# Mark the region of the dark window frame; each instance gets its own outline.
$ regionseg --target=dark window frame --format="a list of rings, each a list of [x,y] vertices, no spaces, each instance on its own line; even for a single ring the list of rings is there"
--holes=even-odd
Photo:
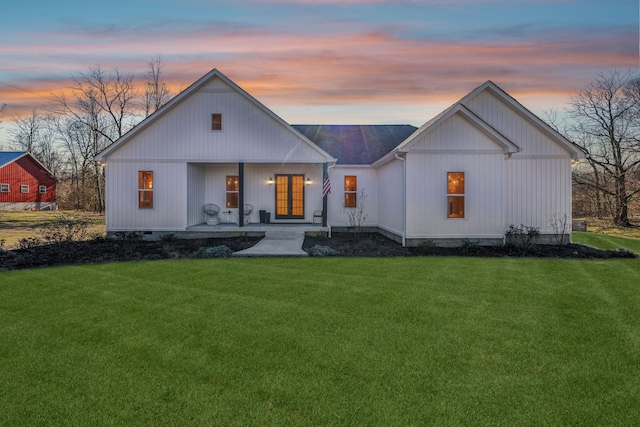
[[[226,200],[225,204],[226,208],[233,209],[237,209],[239,204],[239,175],[227,175],[225,179],[225,188]]]
[[[146,170],[144,171],[138,171],[138,209],[153,209],[154,204],[153,185],[153,171]]]
[[[211,129],[214,131],[221,131],[222,129],[222,114],[220,113],[215,113],[211,114]]]
[[[357,204],[358,180],[356,175],[346,175],[344,178],[344,208],[357,208]]]
[[[466,176],[465,172],[457,171],[451,171],[447,173],[447,219],[465,219],[465,205],[466,191],[465,180]]]

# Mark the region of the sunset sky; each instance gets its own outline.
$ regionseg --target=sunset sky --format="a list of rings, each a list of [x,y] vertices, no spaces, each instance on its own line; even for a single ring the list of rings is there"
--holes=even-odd
[[[489,78],[537,114],[553,108],[562,110],[571,94],[595,77],[596,73],[612,69],[638,69],[638,0],[318,0],[235,0],[226,2],[206,0],[58,0],[5,1],[0,9],[0,103],[9,104],[0,131],[0,146],[6,146],[11,119],[47,104],[50,93],[70,87],[70,76],[96,65],[143,77],[149,59],[160,54],[165,65],[164,76],[175,93],[216,67],[289,123],[327,123],[341,124],[402,123],[420,125]]]

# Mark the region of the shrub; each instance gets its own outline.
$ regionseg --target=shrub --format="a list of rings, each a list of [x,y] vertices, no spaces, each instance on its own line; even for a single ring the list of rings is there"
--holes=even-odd
[[[161,235],[160,240],[164,242],[172,242],[177,240],[177,236],[173,233],[169,233]]]
[[[223,246],[205,247],[201,248],[196,251],[193,255],[194,258],[227,258],[232,256],[233,252],[228,246],[222,245]]]
[[[41,232],[42,240],[47,243],[57,243],[77,241],[85,239],[87,236],[90,223],[89,219],[81,214],[75,213],[61,212],[50,220],[43,224]]]
[[[461,244],[461,250],[463,255],[478,255],[482,253],[483,249],[479,242],[468,239],[462,239]]]
[[[519,227],[512,224],[505,234],[505,241],[506,245],[522,248],[531,248],[540,234],[540,229],[537,227],[531,227],[521,224]]]
[[[41,245],[43,243],[42,242],[39,238],[35,237],[29,237],[27,238],[23,238],[19,240],[18,248],[21,250],[30,250],[35,248]]]
[[[327,246],[316,244],[307,250],[308,254],[311,256],[317,257],[330,256],[334,256],[338,254],[338,252],[332,248]]]
[[[121,232],[114,232],[112,235],[114,240],[123,241],[138,241],[142,240],[142,233],[133,231],[123,231]]]

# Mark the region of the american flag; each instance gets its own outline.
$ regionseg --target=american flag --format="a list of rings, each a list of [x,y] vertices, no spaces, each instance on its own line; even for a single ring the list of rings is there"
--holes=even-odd
[[[324,175],[323,178],[323,197],[324,197],[331,193],[331,186],[330,181],[328,175]]]

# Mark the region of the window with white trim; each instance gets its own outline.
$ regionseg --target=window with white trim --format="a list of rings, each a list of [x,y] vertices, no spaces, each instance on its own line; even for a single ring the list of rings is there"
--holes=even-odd
[[[29,193],[29,185],[21,185],[21,193]]]
[[[44,185],[40,185],[39,188],[39,193],[41,194],[45,194],[47,190],[47,187]]]
[[[464,214],[465,202],[465,187],[464,183],[465,177],[465,172],[447,172],[447,218],[465,218]]]
[[[6,183],[2,183],[1,185],[0,183],[0,192],[5,193],[11,192],[10,191],[10,185]]]
[[[344,181],[344,191],[345,189],[344,204],[345,208],[357,208],[357,176],[345,176]]]
[[[139,204],[139,209],[153,209],[153,171],[138,171],[138,182]]]

